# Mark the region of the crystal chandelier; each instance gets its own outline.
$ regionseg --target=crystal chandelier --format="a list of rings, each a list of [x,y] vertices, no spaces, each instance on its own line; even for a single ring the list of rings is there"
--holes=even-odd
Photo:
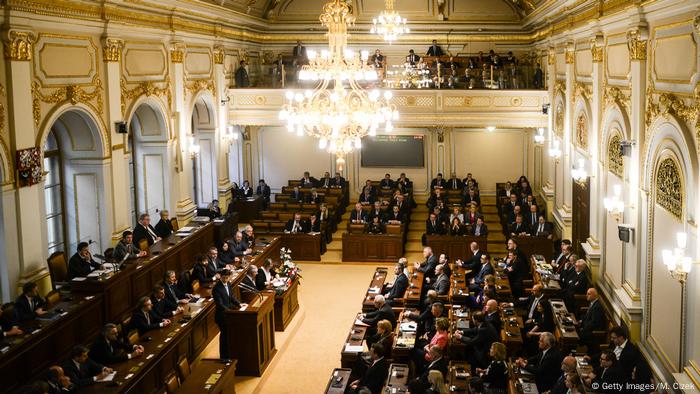
[[[376,81],[378,77],[375,68],[367,64],[368,53],[357,54],[347,48],[348,26],[354,25],[354,18],[346,1],[334,0],[326,4],[320,17],[321,24],[328,29],[329,49],[322,51],[320,55],[314,51],[308,51],[309,64],[302,67],[299,73],[299,80],[319,82],[315,90],[297,91],[288,91],[285,96],[287,100],[279,114],[279,119],[287,122],[287,130],[302,135],[306,134],[319,139],[319,147],[337,155],[337,165],[342,169],[345,155],[361,147],[361,140],[365,135],[374,136],[381,125],[389,132],[393,129],[392,121],[398,120],[398,110],[390,103],[392,96],[390,91],[382,92],[378,90],[365,91],[358,83],[362,81]]]
[[[373,19],[373,26],[371,29],[371,33],[383,36],[384,40],[390,43],[395,40],[396,40],[399,35],[408,33],[410,29],[406,26],[407,20],[401,17],[394,9],[394,0],[385,0],[386,8],[378,17]]]

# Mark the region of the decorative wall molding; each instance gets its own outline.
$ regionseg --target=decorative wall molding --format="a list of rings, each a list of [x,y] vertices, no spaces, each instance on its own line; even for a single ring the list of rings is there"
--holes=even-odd
[[[612,86],[606,86],[604,92],[604,99],[607,105],[617,105],[625,108],[629,113],[631,106],[630,97],[626,96],[618,87]]]
[[[674,115],[683,121],[687,122],[691,125],[695,132],[696,140],[696,149],[700,154],[700,83],[695,88],[691,105],[687,104],[681,99],[671,93],[660,93],[657,100],[653,99],[656,93],[651,87],[647,89],[647,96],[646,98],[647,104],[645,119],[648,134],[650,126],[656,118],[661,117],[668,118],[669,115]]]
[[[577,98],[581,97],[586,100],[590,101],[593,97],[593,93],[592,88],[591,86],[580,82],[576,82],[575,87],[574,95],[574,99],[579,99]]]
[[[190,81],[185,81],[184,88],[185,86],[185,94],[189,94],[193,96],[197,94],[200,90],[209,90],[213,96],[216,96],[216,87],[215,82],[211,80],[201,79]]]
[[[568,64],[574,64],[575,62],[575,51],[572,49],[566,49],[565,52],[565,63]]]
[[[213,54],[213,58],[214,64],[224,64],[225,55],[225,51],[223,47],[217,46],[219,47],[215,47]]]
[[[684,193],[680,170],[679,166],[674,159],[667,157],[661,161],[657,170],[654,184],[656,193],[656,203],[668,211],[679,220],[683,222],[683,199]]]
[[[575,128],[575,137],[574,139],[575,145],[584,150],[588,151],[588,120],[585,113],[582,110],[578,115],[576,119]]]
[[[28,61],[32,60],[33,49],[33,45],[36,41],[36,36],[31,32],[13,30],[9,30],[3,38],[4,50],[4,54],[6,59],[18,61]]]
[[[611,136],[607,145],[607,166],[609,171],[621,178],[624,179],[624,162],[620,147],[621,137],[619,131],[613,131]]]
[[[67,101],[74,105],[81,103],[91,107],[98,115],[102,116],[104,108],[103,101],[103,90],[102,83],[99,77],[96,75],[91,84],[87,85],[87,88],[93,88],[92,92],[86,91],[84,86],[78,85],[67,85],[53,90],[47,94],[42,92],[42,87],[39,81],[32,82],[33,119],[36,127],[39,128],[42,118],[41,103],[54,104],[59,104]]]
[[[647,60],[647,40],[643,40],[641,37],[641,32],[638,30],[634,30],[627,33],[627,44],[631,61],[638,60]]]
[[[124,45],[124,41],[120,39],[110,38],[104,38],[103,41],[103,58],[104,62],[120,62],[122,57],[122,52]]]
[[[604,57],[604,48],[603,46],[599,46],[598,47],[596,38],[592,38],[594,39],[591,39],[591,47],[590,47],[592,58],[593,63],[598,63],[603,61]]]
[[[167,76],[163,87],[157,87],[153,82],[149,81],[143,82],[132,89],[128,89],[126,80],[122,78],[120,82],[121,94],[121,106],[122,116],[126,116],[127,101],[131,101],[143,95],[147,97],[153,96],[166,97],[168,105],[168,109],[172,110],[172,92],[170,78]]]

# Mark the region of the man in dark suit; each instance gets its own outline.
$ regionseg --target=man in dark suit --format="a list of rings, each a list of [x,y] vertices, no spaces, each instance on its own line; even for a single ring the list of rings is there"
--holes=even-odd
[[[523,308],[526,312],[524,318],[524,324],[527,330],[535,325],[535,321],[540,317],[540,312],[537,311],[537,305],[542,302],[545,302],[543,288],[542,284],[537,283],[532,287],[531,294],[526,298],[519,299],[516,305]]]
[[[546,238],[551,239],[553,235],[552,224],[545,221],[544,216],[540,215],[536,226],[530,228],[530,235],[533,236]]]
[[[190,280],[193,282],[196,280],[199,281],[200,285],[204,285],[212,282],[218,278],[218,274],[216,268],[211,268],[208,259],[206,255],[200,254],[195,257],[195,264],[193,268]]]
[[[309,172],[305,171],[300,181],[301,182],[301,186],[305,188],[310,188],[315,187],[318,181],[313,177],[311,177]]]
[[[250,264],[248,267],[244,277],[240,284],[242,284],[241,289],[242,293],[257,294],[257,284],[256,282],[259,270],[256,265]]]
[[[443,357],[444,349],[437,345],[429,345],[429,353],[431,361],[426,366],[422,374],[409,383],[409,389],[411,393],[430,393],[434,391],[429,390],[431,385],[428,379],[430,372],[434,370],[439,371],[443,376],[447,376],[448,370],[448,360]]]
[[[250,86],[250,80],[246,66],[247,66],[246,60],[239,60],[239,67],[236,69],[234,78],[235,80],[235,86],[238,88],[246,88]]]
[[[385,221],[384,220],[384,213],[381,208],[381,202],[379,201],[375,201],[372,208],[369,212],[367,216],[367,219],[370,223],[374,218],[375,217],[379,217],[381,222]]]
[[[266,184],[264,179],[260,179],[257,187],[256,188],[256,194],[263,197],[263,209],[266,209],[270,202],[271,191],[270,186]]]
[[[517,198],[517,195],[511,193],[509,202],[508,202],[502,206],[503,210],[505,213],[512,213],[514,210],[516,206],[520,206],[520,203]]]
[[[97,363],[89,358],[88,353],[88,348],[82,345],[77,345],[70,351],[70,359],[62,366],[65,373],[75,385],[79,388],[91,385],[97,380],[101,380],[109,374],[112,373],[112,369]]]
[[[462,190],[463,188],[463,184],[461,180],[455,175],[457,174],[453,172],[452,174],[451,172],[451,177],[447,182],[447,188],[451,189],[452,190]]]
[[[77,247],[77,251],[70,259],[68,265],[68,278],[71,280],[76,277],[85,277],[95,269],[100,269],[101,265],[93,260],[89,250],[89,244],[86,242],[80,242]]]
[[[160,210],[160,219],[155,227],[155,231],[158,237],[163,239],[171,235],[174,231],[173,226],[170,220],[169,215],[169,211],[165,210]]]
[[[476,224],[473,225],[471,229],[471,235],[476,236],[480,236],[487,237],[488,235],[488,228],[484,221],[483,217],[477,217]]]
[[[118,330],[116,324],[108,323],[103,328],[100,335],[93,343],[89,352],[89,358],[100,364],[108,365],[124,361],[141,356],[144,350],[142,346],[129,344],[118,338]]]
[[[180,304],[188,304],[190,299],[192,298],[192,295],[184,292],[179,288],[177,281],[177,277],[176,272],[172,270],[167,270],[164,277],[163,285],[165,292],[167,302],[169,303],[171,307],[176,307]]]
[[[359,197],[358,202],[362,204],[373,204],[376,200],[376,194],[372,192],[373,188],[371,188],[365,187]]]
[[[316,187],[321,188],[329,188],[332,186],[333,182],[333,178],[330,177],[330,174],[328,171],[324,172],[324,176],[318,180]]]
[[[500,309],[497,300],[493,299],[489,299],[486,304],[485,309],[485,314],[484,319],[486,323],[490,324],[495,329],[497,333],[500,333],[502,326],[502,320],[500,316]]]
[[[529,228],[527,224],[523,220],[522,215],[516,215],[514,223],[510,225],[510,231],[509,229],[510,236],[521,236],[529,234]]]
[[[366,223],[367,221],[367,214],[362,208],[362,204],[358,203],[355,204],[355,208],[353,210],[350,215],[350,222],[355,224],[362,223]]]
[[[588,349],[593,349],[595,344],[593,340],[593,331],[605,331],[607,327],[607,319],[603,308],[599,299],[598,293],[595,287],[590,287],[586,293],[586,298],[589,303],[589,306],[585,314],[581,320],[577,322],[578,327],[578,333],[581,343],[585,344]]]
[[[571,253],[571,240],[565,239],[560,241],[560,253],[552,257],[551,264],[557,271],[558,274],[562,267],[568,259],[568,257]]]
[[[418,322],[418,328],[416,332],[417,336],[421,338],[432,338],[436,331],[435,320],[446,312],[444,306],[441,302],[436,301],[431,304],[420,313],[412,312],[404,314],[404,317],[410,320]],[[434,297],[437,297],[436,293]]]
[[[156,314],[153,310],[153,304],[149,296],[144,296],[139,299],[137,309],[133,312],[131,320],[131,327],[139,331],[139,335],[142,335],[147,332],[155,329],[168,326],[172,322],[168,319],[164,319],[156,315]]]
[[[443,51],[441,47],[437,44],[437,40],[433,40],[432,43],[427,52],[427,56],[433,56],[437,57],[439,56],[443,56]]]
[[[34,319],[47,313],[45,300],[39,296],[38,287],[35,282],[28,282],[23,285],[23,292],[16,300],[14,306],[15,314],[18,321],[22,322]]]
[[[345,187],[345,179],[341,176],[340,172],[336,172],[335,175],[336,176],[332,179],[332,183],[331,185],[332,187],[341,188]]]
[[[300,213],[295,213],[293,219],[289,219],[286,224],[285,228],[285,232],[290,233],[303,233],[305,224],[303,220]]]
[[[324,197],[317,192],[316,188],[312,188],[310,193],[309,194],[306,199],[306,203],[310,203],[317,204],[323,203],[324,199]]]
[[[385,319],[390,321],[394,327],[396,320],[396,316],[391,306],[387,303],[383,295],[376,295],[373,303],[376,309],[375,311],[369,312],[362,315],[361,321],[369,326],[367,333],[368,337],[376,333],[376,326],[378,322]]]
[[[220,343],[219,350],[222,361],[226,362],[230,361],[231,355],[229,354],[228,341],[228,331],[225,325],[225,312],[229,310],[236,310],[247,305],[241,303],[236,298],[229,282],[233,273],[229,269],[224,269],[221,273],[220,278],[212,290],[212,295],[214,299],[216,307],[215,316],[215,323],[219,326],[220,334]]]
[[[536,381],[537,387],[540,392],[544,392],[550,390],[557,380],[559,376],[559,367],[563,358],[556,344],[556,340],[553,334],[549,332],[544,332],[540,334],[538,346],[541,352],[527,359],[519,358],[514,363],[519,367],[534,375]]]
[[[139,224],[134,227],[133,234],[133,242],[137,245],[139,245],[140,241],[144,239],[148,240],[148,246],[152,245],[156,242],[160,241],[161,239],[156,233],[155,229],[150,225],[150,215],[146,213],[140,215],[139,220]]]
[[[445,272],[445,266],[442,264],[438,264],[435,269],[436,278],[434,282],[431,286],[433,290],[434,290],[440,295],[447,295],[449,291],[450,285],[450,280],[448,276]]]
[[[293,56],[298,63],[301,64],[306,64],[308,58],[307,57],[307,51],[305,45],[304,47],[299,39],[296,46],[293,49]]]
[[[471,271],[470,275],[476,275],[482,267],[482,258],[484,254],[480,249],[478,242],[470,242],[470,255],[466,257],[464,261],[457,259],[456,264],[458,266]]]
[[[239,257],[244,257],[243,256],[252,254],[252,246],[247,243],[244,239],[244,234],[240,231],[236,231],[234,238],[228,241],[229,245],[229,249],[230,249],[234,256]],[[301,223],[298,224],[301,226]]]
[[[152,309],[153,315],[161,319],[168,319],[184,311],[184,309],[177,304],[173,305],[166,298],[164,287],[160,283],[153,286],[151,294],[151,301],[153,305]]]
[[[300,203],[304,202],[304,195],[300,190],[299,186],[295,186],[290,194],[289,201],[292,202],[296,202]]]
[[[426,220],[426,235],[444,235],[445,231],[442,221],[438,220],[437,214],[431,211],[429,219]]]
[[[446,187],[447,183],[445,179],[443,179],[442,173],[438,173],[436,177],[431,182],[430,186],[431,190],[438,189],[442,189]]]
[[[117,244],[114,249],[113,256],[117,261],[121,261],[125,259],[131,259],[140,257],[145,256],[148,252],[139,250],[138,246],[133,244],[133,232],[127,230],[122,233],[122,238]]]
[[[537,227],[539,223],[539,218],[538,209],[536,205],[529,205],[531,206],[527,207],[528,211],[526,215],[527,216],[527,220],[526,221],[528,225],[531,229],[533,229]]]
[[[394,182],[391,178],[391,175],[387,173],[380,183],[380,188],[385,189],[393,189],[394,187]]]
[[[408,65],[414,66],[418,63],[420,62],[420,56],[416,54],[415,53],[413,49],[410,49],[408,54],[406,58],[406,63],[410,64]]]
[[[610,335],[611,343],[609,349],[612,349],[618,361],[622,368],[622,379],[625,381],[632,381],[632,373],[635,366],[637,366],[639,361],[642,356],[637,346],[629,341],[627,330],[621,326],[616,326],[611,330]]]
[[[566,381],[567,375],[573,372],[576,372],[577,363],[575,357],[571,356],[565,356],[561,364],[561,370],[562,372],[550,391],[550,394],[565,394],[568,392],[568,388],[566,385]]]
[[[567,276],[564,282],[561,282],[562,287],[561,294],[569,310],[574,311],[575,309],[575,295],[585,295],[589,287],[588,277],[586,272],[587,264],[583,259],[580,259],[575,262],[574,269],[574,273]]]
[[[63,368],[57,365],[53,365],[48,369],[45,381],[48,385],[48,394],[58,394],[71,393],[75,392],[75,386],[67,375],[66,376]]]
[[[473,369],[476,368],[486,368],[489,364],[489,352],[492,343],[498,340],[498,334],[492,325],[485,322],[485,316],[481,311],[474,313],[472,320],[475,326],[464,331],[456,330],[454,335],[456,340],[460,341],[467,346],[467,353],[466,357]]]
[[[435,270],[438,263],[438,258],[434,255],[431,247],[424,247],[423,252],[424,261],[420,263],[414,263],[414,269],[420,272],[424,272],[424,280],[429,283],[435,276]]]
[[[402,224],[404,221],[404,216],[402,212],[401,213],[400,208],[398,205],[394,205],[391,209],[391,212],[387,214],[384,218],[384,222],[391,224]]]
[[[493,267],[490,262],[490,256],[487,254],[481,254],[480,259],[481,267],[474,271],[478,273],[470,280],[469,287],[470,291],[478,293],[481,289],[485,282],[487,275],[492,275],[495,273]]]
[[[395,278],[394,283],[386,286],[384,290],[385,292],[384,296],[387,303],[391,304],[395,300],[399,298],[403,298],[408,287],[409,283],[407,276],[404,272],[405,266],[405,258],[401,258],[396,265],[394,270]]]
[[[384,356],[386,351],[381,343],[374,343],[370,349],[371,364],[365,373],[361,378],[350,383],[348,390],[349,393],[359,393],[364,390],[368,390],[373,394],[380,394],[388,375],[389,365]]]
[[[620,392],[617,388],[620,385],[630,381],[631,380],[625,379],[623,367],[612,350],[606,349],[601,354],[599,360],[599,366],[583,380],[587,384],[585,385],[599,388],[600,392],[606,394],[611,394]]]

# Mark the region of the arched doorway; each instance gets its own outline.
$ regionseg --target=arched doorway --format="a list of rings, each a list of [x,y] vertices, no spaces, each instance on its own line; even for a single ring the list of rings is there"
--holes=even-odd
[[[106,217],[106,198],[104,190],[105,176],[105,165],[103,143],[99,127],[91,114],[80,108],[71,108],[60,115],[53,123],[43,144],[45,177],[44,182],[45,214],[49,255],[60,250],[70,254],[79,242],[88,242],[93,253],[101,252],[107,245],[110,235],[109,227],[101,223]]]
[[[169,183],[170,177],[168,164],[171,160],[168,147],[169,141],[168,134],[168,126],[163,111],[156,102],[148,100],[137,106],[130,119],[129,128],[130,173],[130,182],[132,201],[132,210],[131,214],[132,222],[135,226],[138,215],[142,213],[148,213],[154,217],[159,210],[169,209],[170,187]]]
[[[194,105],[192,116],[192,126],[191,124],[192,135],[195,144],[199,145],[199,153],[193,161],[193,183],[194,187],[193,192],[195,203],[199,208],[205,208],[212,200],[217,198],[217,177],[216,156],[217,152],[216,125],[216,115],[211,95],[206,94],[197,98]]]

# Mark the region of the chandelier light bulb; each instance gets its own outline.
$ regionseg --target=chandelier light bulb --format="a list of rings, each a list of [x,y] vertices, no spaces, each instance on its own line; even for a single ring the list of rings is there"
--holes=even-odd
[[[683,232],[678,232],[676,235],[676,239],[678,248],[683,249],[685,249],[687,245],[687,233]]]

